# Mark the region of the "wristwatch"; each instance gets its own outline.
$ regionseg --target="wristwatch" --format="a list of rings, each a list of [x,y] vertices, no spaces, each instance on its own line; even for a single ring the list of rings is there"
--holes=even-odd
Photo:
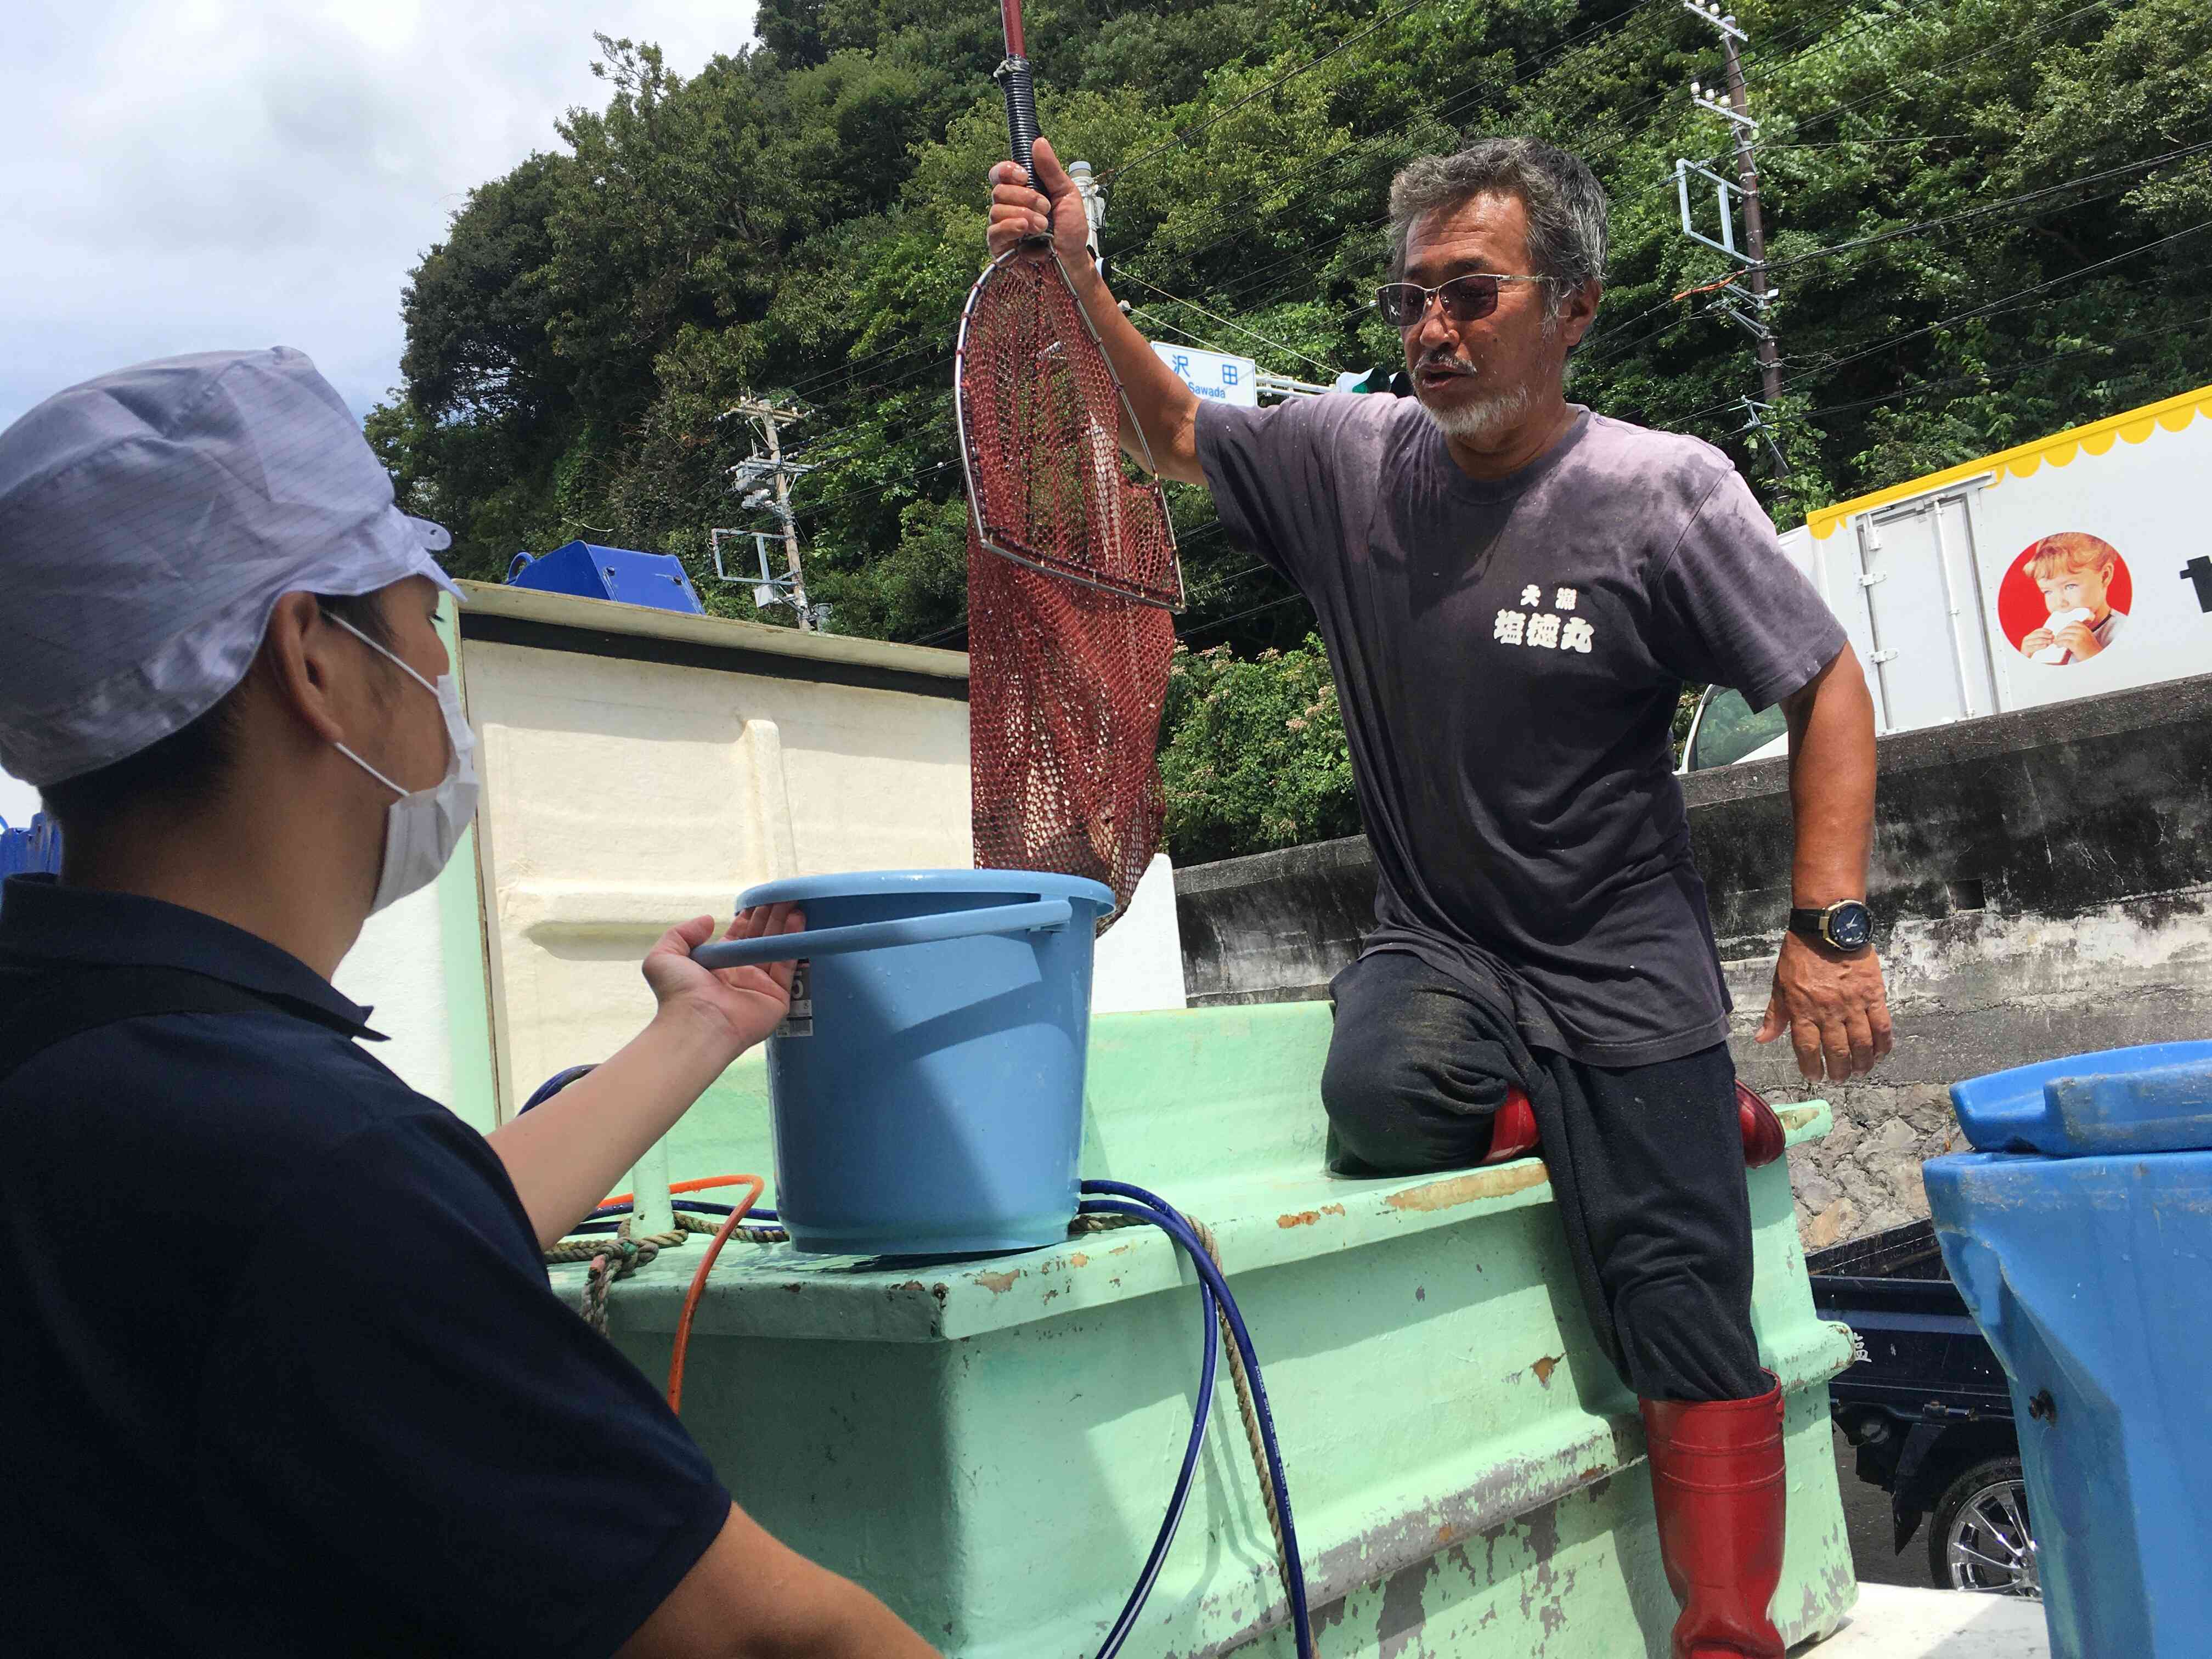
[[[1873,919],[1867,905],[1860,900],[1845,899],[1820,908],[1792,908],[1789,915],[1789,930],[1841,951],[1854,951],[1871,943]]]

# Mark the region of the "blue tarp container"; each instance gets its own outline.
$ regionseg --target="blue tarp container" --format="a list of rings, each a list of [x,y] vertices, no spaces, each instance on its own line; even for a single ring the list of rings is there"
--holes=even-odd
[[[27,828],[9,827],[4,819],[0,819],[0,880],[15,874],[58,872],[61,862],[62,840],[58,825],[43,813],[36,813]]]
[[[2212,1041],[2120,1049],[2014,1069],[1956,1085],[1951,1097],[1973,1152],[1932,1159],[1923,1171],[1939,1239],[1954,1280],[2008,1375],[2054,1659],[2178,1659],[2212,1653],[2212,1574],[2204,1565],[2212,1528]]]
[[[674,556],[604,546],[575,540],[539,557],[519,551],[510,566],[506,580],[511,585],[693,614],[703,614],[705,609],[684,568]]]

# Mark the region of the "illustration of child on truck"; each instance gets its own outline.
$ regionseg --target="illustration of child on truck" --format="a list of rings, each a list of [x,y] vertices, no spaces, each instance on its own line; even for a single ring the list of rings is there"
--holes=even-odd
[[[2099,654],[2112,643],[2127,613],[2112,604],[2114,586],[2125,579],[2125,567],[2116,549],[2100,537],[2080,532],[2063,532],[2044,537],[2023,556],[2050,614],[2046,625],[2028,632],[2018,642],[2020,650],[2033,661],[2057,665],[2085,659]]]

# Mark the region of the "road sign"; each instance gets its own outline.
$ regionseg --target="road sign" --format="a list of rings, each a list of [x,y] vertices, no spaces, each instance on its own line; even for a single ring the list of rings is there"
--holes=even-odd
[[[1155,341],[1152,348],[1200,398],[1246,407],[1258,406],[1257,370],[1254,360]]]

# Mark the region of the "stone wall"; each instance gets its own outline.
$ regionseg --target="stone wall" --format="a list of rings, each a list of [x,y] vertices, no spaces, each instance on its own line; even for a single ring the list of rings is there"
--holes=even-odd
[[[1884,738],[1870,888],[1898,1033],[1897,1051],[1869,1081],[1807,1089],[1784,1041],[1764,1048],[1749,1041],[1763,1013],[1788,896],[1790,821],[1785,759],[1755,763],[1685,778],[1692,836],[1737,1012],[1732,1043],[1741,1073],[1778,1103],[1825,1094],[1837,1118],[1834,1133],[1792,1154],[1802,1230],[1808,1247],[1832,1243],[1926,1213],[1917,1166],[1954,1144],[1947,1086],[1961,1079],[2037,1060],[2154,1041],[2212,1036],[2212,676]],[[1316,998],[1353,953],[1371,901],[1372,860],[1358,838],[1178,871],[1176,891],[1192,1003]]]

